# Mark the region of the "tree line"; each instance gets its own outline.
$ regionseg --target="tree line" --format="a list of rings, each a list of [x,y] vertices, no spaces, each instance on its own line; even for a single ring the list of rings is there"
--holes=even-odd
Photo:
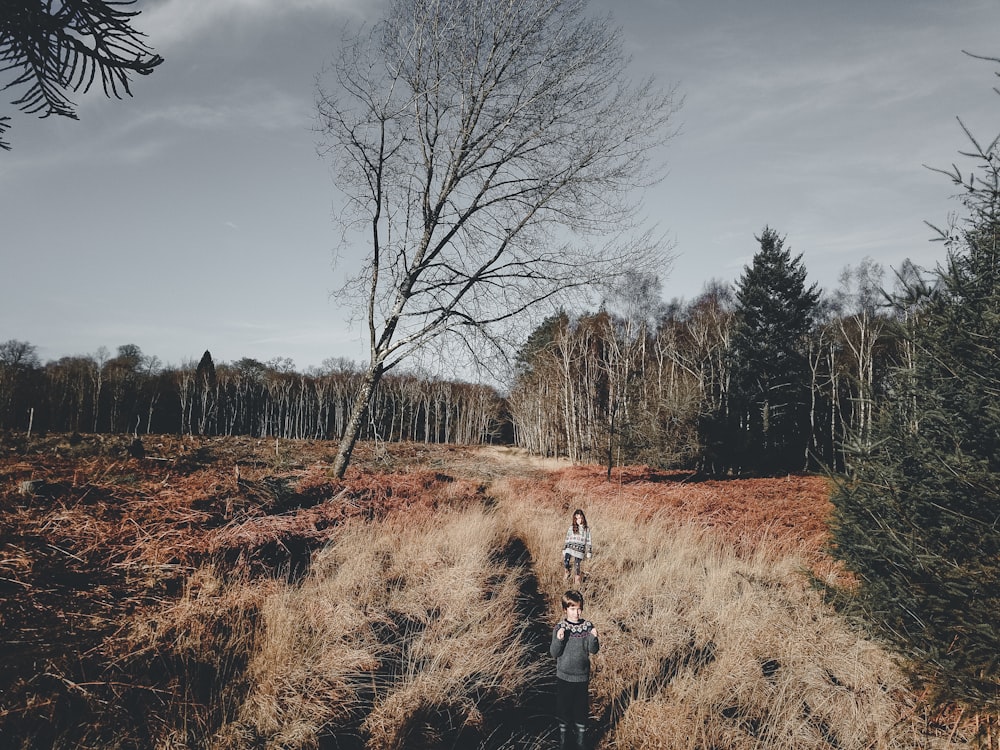
[[[639,462],[662,468],[684,468],[715,475],[769,474],[823,468],[844,469],[847,448],[867,442],[892,369],[913,358],[903,334],[910,318],[882,288],[887,272],[870,258],[843,271],[837,290],[827,294],[806,285],[801,256],[795,258],[776,231],[766,226],[757,239],[761,248],[736,284],[711,281],[694,300],[662,303],[658,278],[636,274],[597,311],[574,314],[562,311],[544,320],[529,336],[517,355],[515,378],[505,398],[492,387],[393,373],[377,386],[361,424],[361,439],[472,443],[511,439],[531,453],[611,466]],[[12,340],[0,344],[0,427],[42,431],[272,436],[287,438],[341,439],[364,380],[363,368],[341,358],[300,374],[286,358],[263,363],[249,357],[216,366],[209,351],[199,361],[168,368],[133,344],[41,364],[34,344]],[[919,274],[909,265],[896,278],[899,284]]]
[[[761,247],[736,285],[713,281],[692,301],[661,304],[657,279],[638,276],[594,313],[552,315],[533,331],[518,355],[518,376],[508,399],[516,442],[534,452],[607,465],[640,462],[663,468],[688,468],[715,475],[769,474],[823,468],[844,469],[846,447],[869,440],[878,405],[887,398],[887,375],[909,357],[903,334],[908,314],[889,302],[891,294],[883,290],[887,271],[870,258],[842,271],[838,288],[830,294],[805,284],[805,268],[774,229],[766,227],[756,239]],[[898,284],[918,272],[908,264],[899,272]]]
[[[191,361],[179,367],[162,367],[157,357],[144,355],[138,345],[120,345],[114,357],[103,346],[96,354],[65,357],[41,364],[34,344],[11,339],[0,344],[0,427],[7,429],[63,432],[164,433],[203,435],[242,435],[296,439],[340,439],[361,379],[359,369],[349,360],[331,360],[305,373],[296,372],[290,360],[280,358],[266,363],[249,358],[216,365],[207,350],[198,363]],[[362,439],[480,444],[502,439],[502,399],[488,386],[401,374],[389,375],[376,393],[362,428]]]

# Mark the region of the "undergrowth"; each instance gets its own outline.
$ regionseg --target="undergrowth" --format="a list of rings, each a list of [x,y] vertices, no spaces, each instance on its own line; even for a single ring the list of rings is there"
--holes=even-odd
[[[330,478],[322,459],[284,456],[281,471],[265,459],[274,444],[236,448],[215,442],[209,453],[191,446],[197,460],[137,464],[99,451],[47,463],[48,496],[18,490],[43,467],[21,453],[0,468],[3,491],[4,637],[31,643],[24,659],[7,656],[0,729],[12,747],[137,748],[353,748],[474,748],[539,750],[554,747],[553,667],[547,646],[564,586],[559,553],[572,508],[584,507],[592,526],[596,549],[583,586],[586,614],[602,632],[591,683],[591,746],[605,750],[661,748],[697,750],[884,750],[958,747],[973,739],[969,725],[935,726],[889,653],[851,629],[809,586],[809,575],[835,580],[839,572],[821,557],[817,537],[826,497],[808,498],[817,482],[755,486],[773,498],[757,522],[725,515],[741,505],[735,490],[636,472],[616,484],[591,480],[601,472],[533,463],[504,451],[427,453],[417,446],[378,463],[381,471],[353,470],[343,483]]]

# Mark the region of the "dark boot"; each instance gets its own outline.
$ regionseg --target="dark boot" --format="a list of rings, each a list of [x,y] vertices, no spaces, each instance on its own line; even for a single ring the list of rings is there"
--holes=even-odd
[[[586,750],[586,726],[583,724],[574,724],[575,729],[577,748],[580,750]]]
[[[561,722],[559,724],[559,750],[569,750],[569,747],[567,737],[567,725]]]

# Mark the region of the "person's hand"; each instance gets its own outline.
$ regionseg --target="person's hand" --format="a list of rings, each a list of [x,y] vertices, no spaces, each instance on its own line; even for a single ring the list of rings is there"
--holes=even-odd
[[[594,638],[598,638],[598,632],[596,626],[593,626],[591,630],[591,634],[592,634]]]
[[[587,559],[591,559],[592,555],[593,554],[588,552],[586,555]]]
[[[561,641],[565,639],[565,632],[566,628],[563,622],[560,622],[558,627],[557,634],[557,639]]]

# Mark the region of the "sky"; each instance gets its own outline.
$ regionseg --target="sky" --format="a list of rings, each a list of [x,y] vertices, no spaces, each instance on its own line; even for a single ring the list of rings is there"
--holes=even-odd
[[[210,351],[215,362],[290,360],[300,372],[331,358],[366,359],[363,333],[334,292],[352,268],[350,255],[337,257],[336,192],[331,165],[318,154],[315,121],[316,82],[336,52],[344,24],[377,20],[382,0],[140,0],[135,25],[165,61],[152,75],[132,80],[132,97],[106,99],[100,91],[74,95],[80,120],[24,116],[8,104],[14,92],[2,92],[0,114],[12,115],[11,152],[0,152],[0,342],[12,339],[33,343],[42,362],[133,344],[165,365],[181,366]],[[766,225],[776,230],[819,287],[832,292],[843,269],[870,257],[889,271],[907,258],[929,267],[944,258],[925,221],[943,225],[958,207],[949,180],[926,166],[948,168],[967,145],[958,117],[983,141],[1000,133],[1000,98],[992,89],[1000,66],[962,53],[1000,57],[1000,1],[984,0],[591,0],[591,13],[610,13],[622,30],[636,80],[652,74],[662,87],[676,87],[684,102],[675,119],[680,131],[656,157],[666,159],[668,176],[641,196],[641,218],[672,241],[674,260],[662,277],[664,299],[693,299],[710,280],[735,283],[759,246],[755,238]]]

